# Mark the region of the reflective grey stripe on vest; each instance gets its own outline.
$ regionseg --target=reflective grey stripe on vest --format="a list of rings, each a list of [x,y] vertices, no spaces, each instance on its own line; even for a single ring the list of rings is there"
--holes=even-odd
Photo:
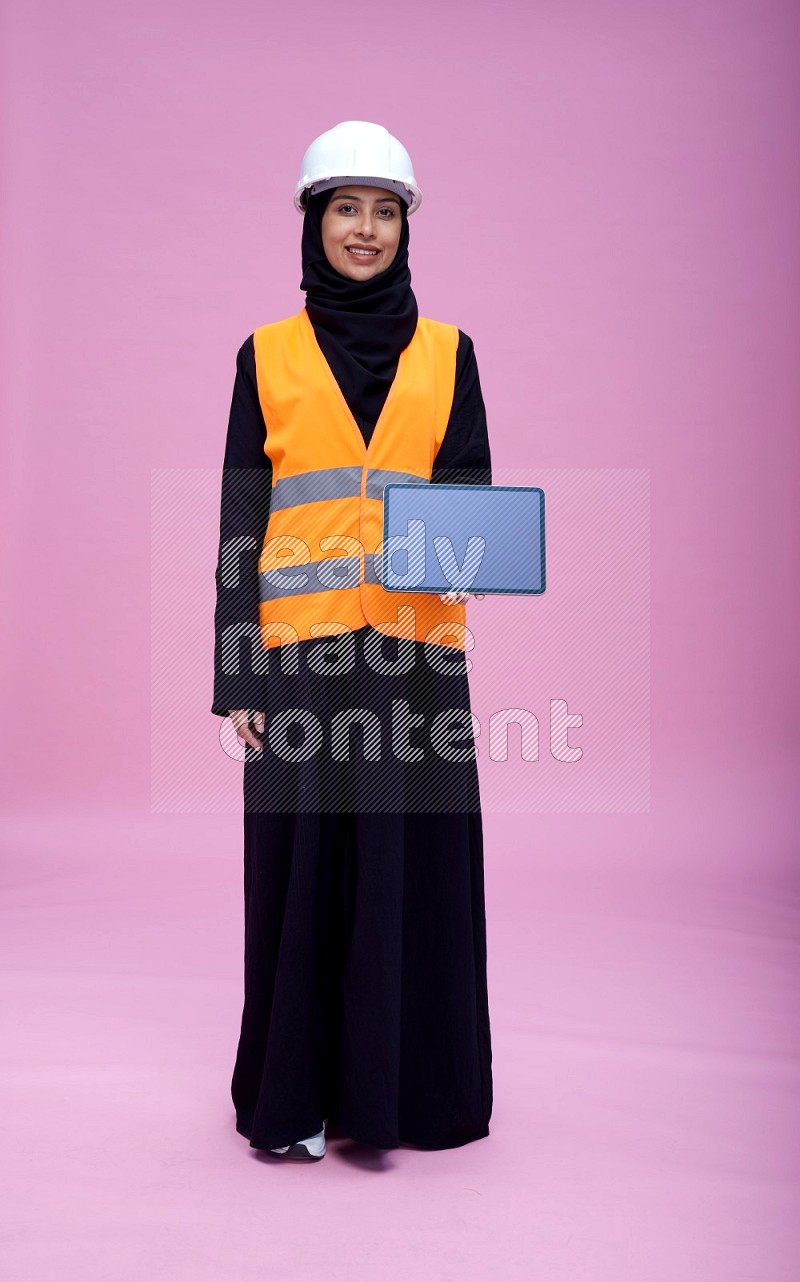
[[[376,468],[370,468],[368,472],[366,488],[366,497],[382,499],[384,486],[391,483],[428,483],[427,478],[418,475],[405,472]]]
[[[375,554],[365,554],[365,582],[372,583],[382,583],[375,570]]]
[[[264,601],[340,589],[357,587],[359,583],[359,556],[333,558],[275,569],[259,573],[260,600]],[[365,581],[369,583],[380,583],[374,564],[375,554],[365,554]]]
[[[271,490],[270,512],[319,501],[360,496],[362,468],[357,465],[317,470],[279,478]],[[384,486],[390,483],[427,483],[427,478],[406,472],[375,468],[369,468],[367,475],[366,493],[368,498],[382,499]]]
[[[358,497],[360,493],[362,468],[356,465],[336,468],[324,469],[281,478],[275,483],[271,494],[270,511],[276,511],[303,504],[332,499],[351,497]]]

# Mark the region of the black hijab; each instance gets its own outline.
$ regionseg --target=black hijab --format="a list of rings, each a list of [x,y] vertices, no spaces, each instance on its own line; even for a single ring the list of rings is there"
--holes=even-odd
[[[418,305],[411,287],[411,275],[408,263],[409,229],[406,202],[401,202],[402,227],[397,252],[389,267],[368,280],[358,281],[340,274],[327,260],[322,241],[321,220],[335,187],[310,196],[303,219],[301,288],[306,292],[306,308],[319,344],[367,443],[394,380],[401,351],[409,344],[417,327]]]

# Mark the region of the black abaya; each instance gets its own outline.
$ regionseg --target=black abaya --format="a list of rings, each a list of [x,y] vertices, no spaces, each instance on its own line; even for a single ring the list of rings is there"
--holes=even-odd
[[[407,1143],[430,1149],[453,1147],[487,1135],[492,1106],[491,1044],[487,990],[482,819],[475,756],[452,762],[428,751],[422,764],[399,763],[391,751],[365,762],[356,734],[352,764],[321,770],[322,754],[297,762],[247,747],[244,768],[244,1008],[231,1089],[238,1130],[260,1149],[282,1146],[319,1131],[325,1118],[353,1139],[383,1149]],[[266,427],[258,398],[252,335],[238,353],[223,476],[216,627],[214,713],[245,707],[266,711],[268,725],[277,712],[294,707],[312,709],[324,727],[333,711],[350,706],[374,708],[383,725],[392,699],[405,698],[413,711],[469,710],[469,693],[462,652],[449,650],[454,671],[440,674],[427,664],[424,643],[413,641],[414,663],[410,673],[379,678],[365,659],[364,646],[380,643],[384,659],[395,657],[397,642],[366,625],[353,634],[354,666],[333,678],[308,663],[313,648],[323,650],[330,637],[297,644],[298,672],[287,675],[270,650],[268,672],[252,672],[246,643],[239,673],[224,673],[222,634],[233,622],[258,621],[257,562],[268,520],[271,470],[264,448]],[[459,330],[455,394],[448,426],[431,480],[490,483],[491,469],[485,414],[472,342]],[[237,589],[222,587],[223,546],[239,538],[240,584]],[[453,745],[469,746],[463,727],[453,726]],[[367,443],[373,425],[355,416]]]

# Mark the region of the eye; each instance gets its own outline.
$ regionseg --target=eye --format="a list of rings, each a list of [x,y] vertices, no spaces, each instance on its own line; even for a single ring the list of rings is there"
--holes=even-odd
[[[390,218],[394,218],[396,214],[395,208],[388,206],[380,208],[377,212],[389,215]],[[350,203],[344,202],[337,207],[337,212],[343,213],[349,210],[354,210],[354,206]]]

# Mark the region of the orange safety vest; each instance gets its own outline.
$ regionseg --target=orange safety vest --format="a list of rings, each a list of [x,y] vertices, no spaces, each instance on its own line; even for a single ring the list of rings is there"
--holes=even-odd
[[[266,648],[370,626],[383,633],[465,650],[466,606],[444,604],[437,594],[385,590],[373,563],[381,551],[383,530],[383,487],[390,482],[430,482],[434,460],[446,430],[453,400],[458,327],[419,316],[413,338],[400,355],[396,374],[368,447],[318,342],[306,307],[294,316],[255,329],[254,340],[258,393],[267,429],[264,449],[272,463],[272,487],[269,518],[259,559],[259,610],[262,646]]]

